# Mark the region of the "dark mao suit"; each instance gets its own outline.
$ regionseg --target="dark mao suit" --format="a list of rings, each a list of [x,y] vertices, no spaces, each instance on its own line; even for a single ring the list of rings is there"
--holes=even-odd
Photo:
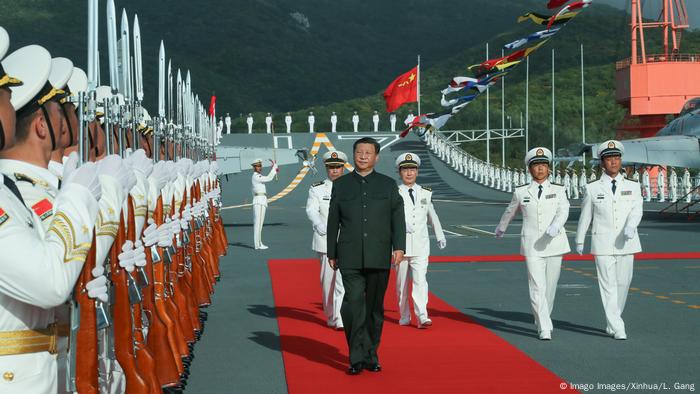
[[[374,171],[364,177],[355,172],[350,173],[335,180],[331,197],[327,227],[327,250],[329,259],[336,258],[341,271],[345,292],[341,312],[348,344],[351,364],[363,363],[373,364],[378,362],[377,354],[384,317],[383,302],[388,282],[392,250],[405,250],[405,224],[403,200],[399,194],[396,182],[391,178]]]

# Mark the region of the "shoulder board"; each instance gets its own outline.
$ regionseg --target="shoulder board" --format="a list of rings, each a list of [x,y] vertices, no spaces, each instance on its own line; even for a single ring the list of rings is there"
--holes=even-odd
[[[432,188],[430,187],[425,186],[422,186],[421,185],[422,189],[432,192]]]
[[[522,184],[524,185],[516,186],[515,189],[517,189],[523,188],[529,186],[529,184]]]
[[[15,176],[16,181],[27,182],[32,184],[33,186],[36,185],[37,181],[28,176],[24,174],[18,173],[14,173],[14,178]]]
[[[551,182],[552,185],[563,187],[564,186],[563,184]]]
[[[639,183],[639,181],[632,178],[626,178],[626,180],[632,182]]]
[[[317,187],[323,185],[324,183],[322,180],[321,182],[317,182],[312,184],[312,187]]]

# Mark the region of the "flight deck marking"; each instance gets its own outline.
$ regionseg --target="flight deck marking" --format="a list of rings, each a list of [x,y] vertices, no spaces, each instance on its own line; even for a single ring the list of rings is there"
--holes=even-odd
[[[304,166],[299,172],[290,183],[290,184],[277,194],[269,199],[268,202],[273,202],[286,196],[297,187],[308,173],[311,168]],[[310,152],[311,155],[316,156],[319,152],[321,145],[325,146],[329,150],[336,150],[334,146],[325,133],[317,133]],[[220,208],[223,210],[250,206],[253,204],[243,204],[239,205],[231,206]],[[345,167],[349,171],[353,171],[354,167],[346,162]]]
[[[669,292],[669,296],[658,294],[648,290],[643,290],[639,288],[635,287],[630,287],[629,290],[632,293],[638,292],[638,293],[643,295],[652,296],[656,299],[663,301],[668,301],[674,304],[679,305],[684,305],[687,303],[685,301],[674,299],[670,296],[681,295],[700,295],[700,292],[670,293]],[[597,276],[585,272],[574,268],[568,267],[562,267],[562,269],[573,272],[577,273],[583,276],[590,277],[597,280]],[[700,310],[700,305],[687,305],[688,309]],[[641,267],[635,267],[635,269],[640,268],[650,268],[655,269],[660,268],[655,266],[647,267],[643,266]]]

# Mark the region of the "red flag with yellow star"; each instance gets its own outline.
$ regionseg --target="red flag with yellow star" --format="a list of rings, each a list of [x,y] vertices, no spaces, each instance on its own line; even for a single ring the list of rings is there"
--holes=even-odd
[[[417,66],[395,79],[384,91],[383,96],[386,102],[386,108],[387,112],[393,112],[405,103],[417,102],[418,76],[418,68]]]

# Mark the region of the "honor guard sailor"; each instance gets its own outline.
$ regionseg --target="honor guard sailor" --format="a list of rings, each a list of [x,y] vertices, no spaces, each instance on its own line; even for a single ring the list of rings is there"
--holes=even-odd
[[[254,222],[253,230],[254,232],[254,249],[267,249],[268,247],[262,243],[262,231],[267,205],[267,199],[265,183],[272,181],[279,170],[275,161],[271,160],[272,168],[266,177],[262,175],[262,159],[255,159],[251,164],[253,168],[252,183]]]
[[[399,187],[399,193],[403,199],[404,211],[406,226],[406,249],[403,262],[396,266],[397,272],[396,289],[400,315],[399,325],[409,325],[411,318],[409,295],[409,282],[412,282],[412,288],[411,297],[418,328],[426,328],[432,325],[432,321],[429,317],[427,309],[428,297],[427,269],[430,252],[430,240],[428,230],[428,224],[432,225],[437,241],[438,247],[443,250],[446,246],[446,239],[439,219],[432,203],[432,189],[420,186],[416,182],[421,161],[419,156],[413,153],[403,153],[396,158],[396,164],[402,183]]]
[[[327,319],[327,326],[343,330],[343,324],[340,312],[344,294],[344,288],[340,271],[332,269],[328,263],[326,234],[327,230],[327,220],[332,190],[334,181],[343,175],[344,167],[348,157],[341,151],[329,151],[324,154],[323,158],[328,176],[324,181],[313,184],[309,190],[306,206],[306,213],[313,226],[313,233],[312,248],[319,256],[321,272],[320,276],[322,291],[323,309]]]
[[[564,227],[569,214],[570,205],[563,186],[550,183],[548,179],[552,157],[551,153],[547,148],[537,147],[528,152],[524,161],[533,179],[530,184],[516,188],[511,201],[503,215],[495,231],[496,237],[501,238],[518,210],[522,211],[523,221],[521,236],[521,255],[525,256],[527,266],[530,300],[540,340],[551,340],[553,328],[551,317],[558,279],[560,274],[562,255],[570,251],[569,244]]]
[[[629,288],[632,279],[634,254],[642,251],[637,229],[642,219],[642,207],[643,203],[639,183],[624,178],[620,172],[624,145],[618,141],[610,140],[600,145],[597,151],[604,171],[600,179],[587,185],[587,192],[582,203],[581,212],[576,235],[576,249],[579,254],[583,253],[585,238],[592,221],[591,242],[591,252],[595,258],[599,286],[607,323],[606,332],[615,338],[623,340],[627,338],[624,321],[620,318],[624,309]]]
[[[101,193],[95,164],[87,164],[67,173],[61,191],[56,196],[53,206],[54,217],[48,227],[48,231],[43,230],[41,219],[25,204],[14,180],[0,173],[0,248],[3,252],[0,256],[0,343],[0,392],[57,392],[56,345],[60,330],[55,323],[54,308],[64,303],[73,289],[91,244],[92,232],[97,213],[97,201]],[[52,62],[49,53],[42,47],[33,45],[19,49],[1,62],[0,69],[0,151],[12,147],[15,141],[15,123],[19,117],[20,126],[41,129],[41,135],[49,139],[49,129],[54,127],[52,122],[60,118],[57,100],[64,94],[47,83]],[[10,43],[5,29],[0,28],[0,60],[4,55]]]

